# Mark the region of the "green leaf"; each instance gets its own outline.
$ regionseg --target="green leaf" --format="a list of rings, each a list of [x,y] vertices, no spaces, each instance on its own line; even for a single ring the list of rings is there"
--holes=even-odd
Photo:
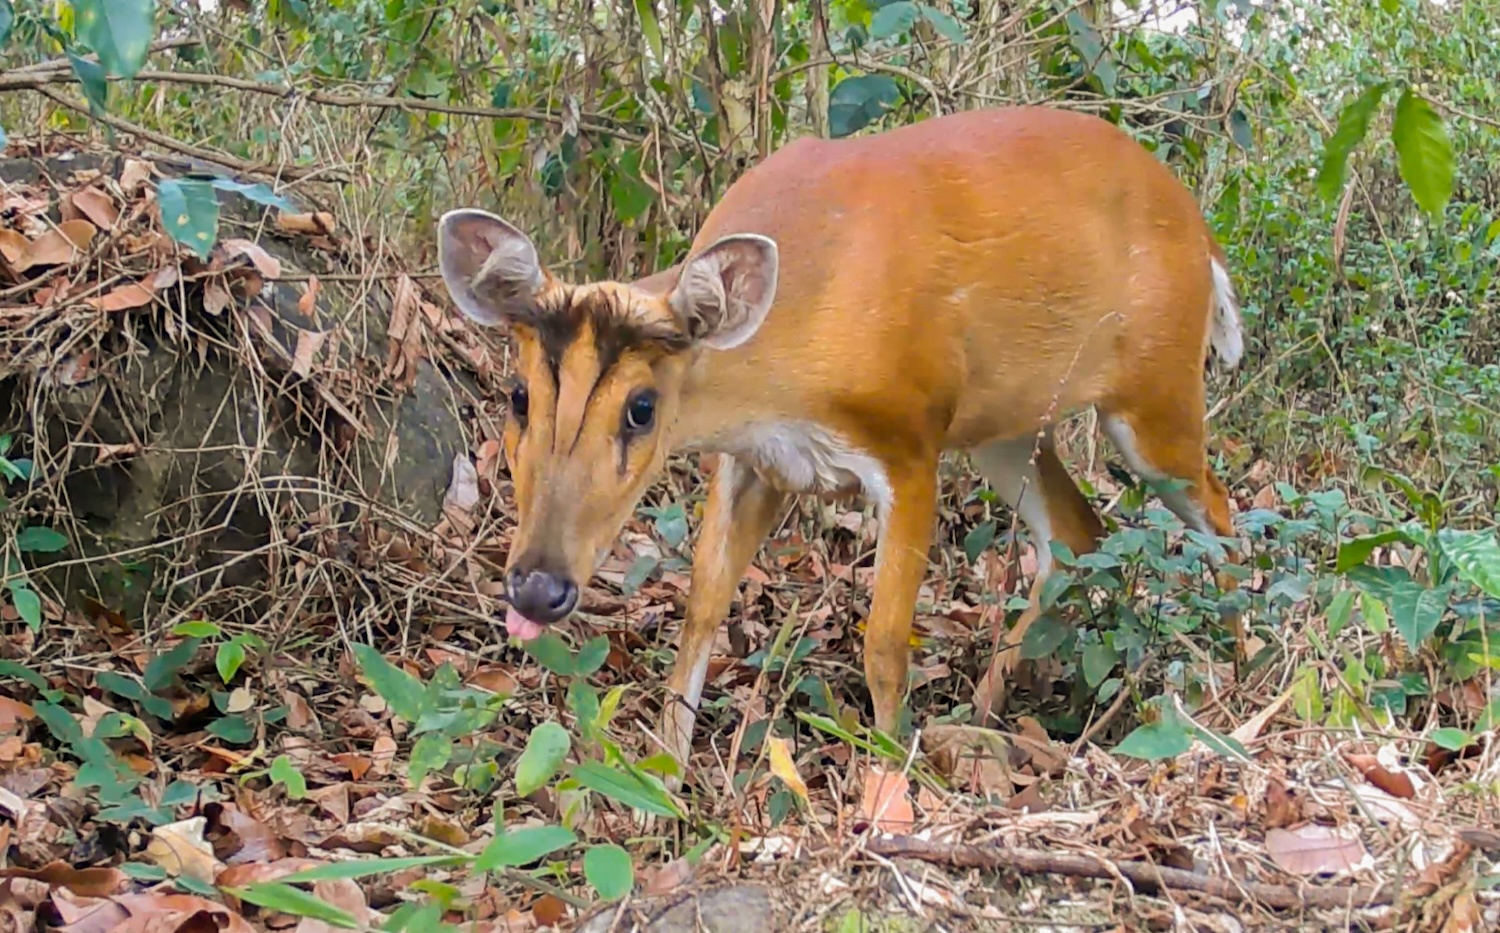
[[[11,585],[11,596],[12,602],[18,614],[32,631],[38,631],[42,623],[42,605],[39,595],[28,586],[21,586]]]
[[[609,643],[607,636],[600,635],[591,639],[583,645],[574,661],[573,675],[579,677],[587,677],[597,671],[603,664],[608,657]]]
[[[9,38],[14,25],[15,17],[11,0],[0,0],[0,45],[4,44]],[[3,138],[0,138],[0,148],[4,145]]]
[[[223,631],[221,627],[211,622],[204,620],[191,620],[179,624],[173,627],[171,634],[175,636],[187,636],[201,638],[210,638],[222,635]]]
[[[1413,651],[1419,650],[1435,632],[1446,609],[1450,590],[1447,586],[1430,588],[1413,580],[1401,568],[1376,568],[1363,565],[1348,575],[1366,594],[1383,602],[1390,611],[1393,624]]]
[[[1452,751],[1457,751],[1475,742],[1472,736],[1463,730],[1449,727],[1435,730],[1430,734],[1431,741],[1440,747]]]
[[[216,653],[216,668],[224,684],[230,683],[245,660],[246,654],[243,644],[240,639],[236,638],[220,645]]]
[[[1398,168],[1418,204],[1430,214],[1439,215],[1454,192],[1455,164],[1453,147],[1441,117],[1431,104],[1408,87],[1398,100],[1392,134],[1398,156]]]
[[[98,63],[84,59],[72,51],[68,51],[66,55],[80,83],[92,114],[96,117],[107,110],[109,86],[105,69]]]
[[[1125,737],[1114,750],[1118,754],[1148,760],[1158,760],[1172,758],[1188,751],[1192,743],[1192,735],[1182,722],[1175,717],[1165,717],[1160,720],[1140,726]]]
[[[159,207],[163,225],[172,237],[192,250],[204,261],[208,260],[217,237],[219,218],[219,205],[213,185],[208,182],[194,179],[169,179],[161,182],[158,189]]]
[[[626,850],[615,844],[594,845],[584,853],[583,868],[585,878],[605,900],[616,900],[630,893],[634,883],[633,863]]]
[[[171,685],[177,675],[193,658],[200,643],[199,639],[190,637],[184,639],[169,649],[151,658],[144,669],[142,677],[148,691],[155,693]]]
[[[276,756],[269,769],[269,776],[273,782],[283,785],[286,789],[288,796],[294,800],[302,799],[306,794],[307,790],[304,776],[296,768],[285,754]]]
[[[1332,201],[1338,197],[1344,185],[1349,154],[1364,140],[1367,134],[1370,120],[1389,86],[1388,82],[1381,82],[1367,88],[1342,110],[1334,132],[1325,143],[1323,156],[1316,182],[1318,190],[1325,200]]]
[[[653,0],[634,0],[635,10],[640,21],[641,27],[654,58],[658,64],[664,64],[664,50],[661,32]]]
[[[374,647],[361,643],[355,643],[352,649],[361,672],[370,682],[373,689],[389,706],[394,713],[410,723],[416,723],[423,713],[425,692],[420,682],[406,671],[391,664]]]
[[[49,553],[61,551],[68,546],[68,538],[53,529],[42,526],[28,526],[20,531],[15,537],[16,548],[23,552],[45,552]]]
[[[1465,532],[1445,528],[1437,532],[1437,540],[1444,553],[1457,570],[1460,578],[1493,598],[1500,599],[1500,543],[1492,531],[1477,531]]]
[[[451,759],[454,740],[439,732],[429,732],[422,735],[413,745],[408,772],[408,778],[414,787],[420,784],[428,773],[441,770]]]
[[[73,0],[77,33],[96,53],[102,65],[110,74],[133,78],[144,66],[155,31],[155,0]]]
[[[1022,659],[1031,660],[1050,656],[1063,644],[1072,629],[1052,613],[1044,613],[1036,619],[1023,635],[1020,651]]]
[[[919,4],[922,15],[940,35],[956,44],[963,44],[966,40],[965,32],[960,22],[946,12],[926,4]]]
[[[253,724],[245,717],[241,715],[230,715],[216,720],[207,727],[208,732],[232,744],[247,744],[255,738],[255,730]]]
[[[660,783],[650,778],[640,778],[633,774],[612,768],[598,761],[590,761],[575,765],[570,774],[582,785],[622,804],[664,817],[682,819],[684,815],[676,803]]]
[[[557,850],[572,844],[577,840],[572,831],[558,825],[542,825],[525,827],[507,831],[493,839],[480,854],[474,866],[477,871],[492,871],[498,868],[523,866],[536,861]]]
[[[899,98],[900,92],[895,82],[889,76],[864,74],[846,78],[832,89],[829,99],[829,118],[830,134],[834,139],[851,135],[877,119],[893,106]]]
[[[1236,108],[1229,114],[1228,123],[1231,137],[1242,149],[1249,150],[1253,147],[1253,135],[1248,117],[1241,108]]]
[[[1418,543],[1405,529],[1400,528],[1355,538],[1339,544],[1335,572],[1343,574],[1365,562],[1376,548],[1399,541],[1414,545]]]
[[[908,31],[915,25],[920,12],[917,4],[908,0],[897,0],[887,4],[876,11],[871,21],[870,34],[873,39],[886,39]]]
[[[340,928],[359,929],[360,925],[352,915],[342,909],[300,889],[280,881],[253,884],[241,887],[225,887],[224,891],[244,901],[266,908],[295,916],[310,917]]]
[[[282,876],[279,880],[289,884],[329,880],[356,879],[384,873],[392,873],[418,867],[435,867],[448,864],[459,864],[466,860],[466,856],[440,855],[362,859],[351,859],[319,865]]]
[[[1088,72],[1098,80],[1105,95],[1113,95],[1118,81],[1118,73],[1114,59],[1102,36],[1091,22],[1075,7],[1066,14],[1065,21],[1071,35],[1073,47],[1083,60]]]
[[[993,542],[996,536],[996,523],[992,520],[987,520],[974,528],[964,537],[963,548],[970,565],[977,563],[979,557]]]
[[[0,659],[0,678],[15,678],[31,685],[39,690],[46,689],[48,685],[44,677],[38,673],[11,659]]]
[[[560,768],[571,746],[570,738],[566,730],[554,720],[541,724],[532,730],[525,748],[517,762],[515,782],[517,795],[527,797],[546,784]]]
[[[623,223],[630,223],[645,213],[655,199],[655,191],[642,180],[640,168],[642,153],[641,148],[633,148],[626,151],[615,164],[610,180],[610,196],[617,218]]]
[[[547,631],[541,635],[522,644],[522,650],[533,657],[546,669],[557,675],[566,676],[576,674],[576,661],[570,648],[560,635],[552,631]]]
[[[1113,669],[1117,660],[1117,655],[1113,648],[1101,642],[1089,644],[1083,651],[1082,669],[1087,684],[1092,688],[1097,688]]]
[[[236,193],[255,203],[291,212],[298,210],[296,205],[283,196],[276,194],[267,184],[242,182],[224,178],[215,178],[209,183],[216,189]]]

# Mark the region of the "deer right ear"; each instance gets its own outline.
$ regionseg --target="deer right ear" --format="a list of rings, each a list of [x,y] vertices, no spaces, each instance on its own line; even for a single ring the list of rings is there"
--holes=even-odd
[[[533,243],[524,233],[499,217],[479,209],[460,209],[446,212],[438,222],[438,260],[443,281],[457,307],[471,320],[484,325],[497,325],[529,303],[545,284],[546,276]]]

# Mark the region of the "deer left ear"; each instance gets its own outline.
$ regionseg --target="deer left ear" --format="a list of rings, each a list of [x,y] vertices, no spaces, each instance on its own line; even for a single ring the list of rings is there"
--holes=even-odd
[[[546,276],[533,243],[524,233],[498,216],[476,209],[462,209],[446,212],[438,222],[438,248],[439,264],[444,283],[458,308],[470,319],[484,325],[497,325],[530,302],[545,284]]]
[[[693,340],[716,350],[730,349],[750,339],[762,325],[775,297],[779,262],[777,244],[769,237],[753,234],[736,234],[719,239],[684,264],[678,283],[668,300]]]

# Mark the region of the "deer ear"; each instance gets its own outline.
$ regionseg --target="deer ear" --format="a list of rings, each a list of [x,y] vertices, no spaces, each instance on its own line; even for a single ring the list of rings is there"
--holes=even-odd
[[[668,301],[691,338],[713,349],[726,350],[744,343],[758,331],[771,307],[776,293],[779,260],[776,242],[768,237],[754,234],[736,234],[719,239],[686,262]]]
[[[438,248],[439,266],[445,286],[456,305],[468,318],[484,325],[496,325],[506,320],[511,313],[527,305],[545,284],[546,276],[533,243],[524,233],[499,217],[479,209],[462,209],[446,212],[438,222]]]

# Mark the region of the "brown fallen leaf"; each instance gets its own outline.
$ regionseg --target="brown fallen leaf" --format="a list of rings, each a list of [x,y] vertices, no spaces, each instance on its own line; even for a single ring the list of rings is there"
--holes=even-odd
[[[49,230],[39,238],[30,242],[24,253],[14,265],[19,273],[38,265],[60,265],[72,262],[86,250],[97,232],[97,228],[88,220],[78,219],[64,222]]]
[[[152,164],[143,160],[132,158],[127,158],[118,180],[122,192],[129,196],[134,196],[144,182],[150,178],[153,168]]]
[[[859,815],[863,818],[872,820],[878,832],[899,833],[911,831],[915,824],[915,814],[908,794],[910,785],[908,779],[899,772],[887,772],[877,765],[872,765],[865,771]]]
[[[267,279],[278,279],[281,274],[281,262],[255,242],[241,238],[228,238],[220,242],[228,256],[243,256],[249,259],[259,273]]]
[[[207,819],[202,815],[156,827],[146,848],[146,856],[173,876],[185,876],[211,885],[215,877],[224,867],[215,856],[213,849],[204,837]]]
[[[1268,781],[1265,798],[1265,823],[1268,828],[1286,827],[1302,821],[1304,817],[1302,802],[1279,778],[1273,775]]]
[[[336,227],[333,215],[327,212],[310,212],[312,213],[279,214],[276,220],[277,227],[285,232],[315,235],[331,235]]]
[[[807,786],[798,772],[791,755],[788,741],[785,737],[768,736],[766,740],[769,748],[771,772],[783,782],[805,804],[809,802]]]
[[[1005,736],[993,730],[961,724],[934,725],[922,734],[921,741],[924,753],[939,772],[969,788],[971,792],[1006,799],[1015,791],[1009,761],[1011,745]]]
[[[208,281],[205,285],[203,305],[205,311],[212,315],[219,316],[231,301],[231,295],[221,279],[214,278]]]
[[[105,230],[113,230],[119,215],[118,210],[109,194],[95,186],[91,185],[72,194],[71,202],[84,216],[98,227]]]
[[[6,228],[0,230],[0,256],[8,263],[13,265],[19,262],[30,246],[31,241],[20,232]]]
[[[292,367],[293,372],[305,378],[310,375],[312,365],[319,350],[323,345],[328,335],[326,331],[311,331],[299,329]]]
[[[298,301],[298,311],[312,323],[316,323],[316,300],[321,287],[319,279],[316,275],[309,275],[306,286]]]
[[[131,282],[120,286],[101,296],[89,297],[86,302],[99,311],[114,312],[139,308],[151,302],[154,297],[154,291],[143,283]]]
[[[27,878],[41,881],[53,888],[64,888],[81,897],[107,897],[125,890],[129,883],[129,877],[117,869],[107,867],[75,868],[62,861],[54,861],[38,869],[16,868],[0,868],[0,878]]]
[[[129,919],[112,928],[119,933],[174,933],[185,930],[213,930],[217,933],[254,933],[254,929],[242,916],[230,910],[224,905],[195,895],[148,893],[116,896],[113,900],[131,914]]]
[[[1311,875],[1352,871],[1368,858],[1367,852],[1358,836],[1335,828],[1318,824],[1307,824],[1295,829],[1273,828],[1266,833],[1266,850],[1273,862],[1289,873],[1299,875]]]
[[[350,914],[362,928],[369,929],[376,927],[376,914],[369,907],[362,888],[352,879],[334,879],[312,883],[312,892],[315,897],[339,908]],[[295,927],[295,933],[341,933],[344,928],[334,926],[325,921],[310,917],[303,917]]]
[[[1360,772],[1366,781],[1393,796],[1405,799],[1415,798],[1416,791],[1411,778],[1406,774],[1389,770],[1378,759],[1376,755],[1348,752],[1346,751],[1343,756],[1350,765]]]
[[[53,928],[64,933],[110,933],[129,918],[129,913],[122,905],[101,897],[84,897],[71,894],[65,888],[53,893],[49,901],[62,923]]]

